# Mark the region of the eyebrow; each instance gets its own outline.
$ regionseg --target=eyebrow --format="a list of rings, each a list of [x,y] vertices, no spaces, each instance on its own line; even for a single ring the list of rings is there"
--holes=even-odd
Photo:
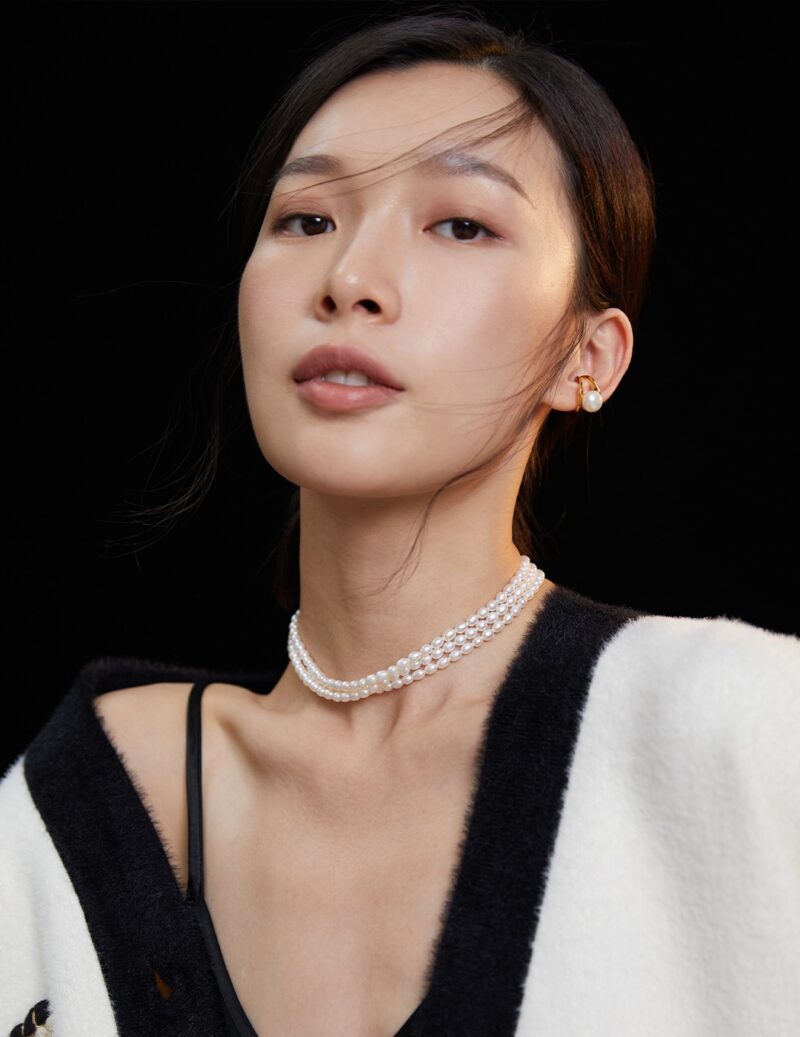
[[[490,161],[464,151],[448,151],[432,155],[420,162],[416,167],[431,176],[453,175],[458,176],[481,176],[502,184],[510,188],[522,197],[533,207],[533,203],[517,178],[506,170]],[[334,154],[318,153],[296,158],[286,163],[272,178],[273,189],[280,181],[290,177],[306,175],[333,175],[343,173],[346,167],[344,162]]]

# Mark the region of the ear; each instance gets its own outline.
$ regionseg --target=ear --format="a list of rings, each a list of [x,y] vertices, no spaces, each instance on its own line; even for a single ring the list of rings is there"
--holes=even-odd
[[[578,389],[577,376],[587,374],[596,381],[604,402],[611,396],[627,370],[631,360],[633,344],[633,330],[629,319],[622,309],[614,307],[605,310],[591,318],[580,346],[574,353],[559,379],[545,395],[545,400],[553,409],[561,411],[575,411],[578,403]]]

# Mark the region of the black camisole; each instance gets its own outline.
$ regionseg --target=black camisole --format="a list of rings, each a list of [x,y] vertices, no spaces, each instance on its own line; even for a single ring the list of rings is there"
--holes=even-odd
[[[223,1001],[227,1024],[232,1037],[259,1037],[241,1005],[223,957],[212,919],[204,897],[202,799],[201,696],[209,681],[195,683],[189,696],[187,712],[186,773],[188,809],[188,877],[186,903],[194,908],[200,925],[214,975]],[[394,1037],[413,1037],[430,993],[430,989],[424,999],[402,1026]]]

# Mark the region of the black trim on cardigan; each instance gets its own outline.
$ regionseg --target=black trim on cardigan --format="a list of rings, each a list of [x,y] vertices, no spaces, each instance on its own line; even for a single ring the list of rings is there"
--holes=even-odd
[[[120,1037],[153,1037],[154,1033],[179,1037],[211,1037],[227,1032],[195,914],[184,902],[175,875],[142,797],[105,733],[91,702],[97,694],[117,688],[164,681],[190,681],[213,676],[207,669],[122,657],[100,657],[83,666],[72,687],[28,747],[23,764],[29,789],[79,898],[111,998]],[[214,673],[213,679],[241,683],[256,690],[272,686],[277,676]]]
[[[511,1037],[515,1031],[572,756],[593,668],[605,645],[626,622],[643,614],[623,606],[600,604],[559,585],[547,596],[529,633],[509,665],[486,720],[474,787],[440,938],[430,967],[425,1001],[401,1029],[402,1037]],[[281,673],[224,672],[123,657],[101,657],[83,666],[70,690],[25,752],[25,774],[31,793],[79,897],[114,1007],[120,1037],[152,1037],[153,1032],[178,1037],[216,1037],[228,1033],[222,1001],[195,912],[183,897],[151,816],[92,706],[95,695],[117,688],[164,681],[225,681],[268,694]]]
[[[560,585],[545,600],[537,620],[509,669],[487,720],[478,781],[459,870],[433,972],[430,997],[420,1026],[408,1037],[510,1037],[515,1034],[546,881],[546,869],[555,842],[571,759],[594,666],[605,644],[629,620],[641,614],[630,608],[598,603]]]

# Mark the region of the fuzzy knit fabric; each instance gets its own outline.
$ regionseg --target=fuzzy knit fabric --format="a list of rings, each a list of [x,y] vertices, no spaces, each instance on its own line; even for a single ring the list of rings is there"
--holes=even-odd
[[[800,1034],[800,639],[728,618],[670,617],[599,603],[561,585],[548,596],[499,685],[485,723],[473,794],[422,1003],[393,1037],[796,1037]],[[193,905],[184,900],[158,828],[91,704],[96,695],[124,687],[165,681],[234,683],[267,695],[282,672],[230,672],[123,657],[102,657],[87,662],[44,726],[0,779],[0,1037],[39,1033],[68,1037],[254,1037],[246,1019],[233,1020],[222,995],[224,983]]]

